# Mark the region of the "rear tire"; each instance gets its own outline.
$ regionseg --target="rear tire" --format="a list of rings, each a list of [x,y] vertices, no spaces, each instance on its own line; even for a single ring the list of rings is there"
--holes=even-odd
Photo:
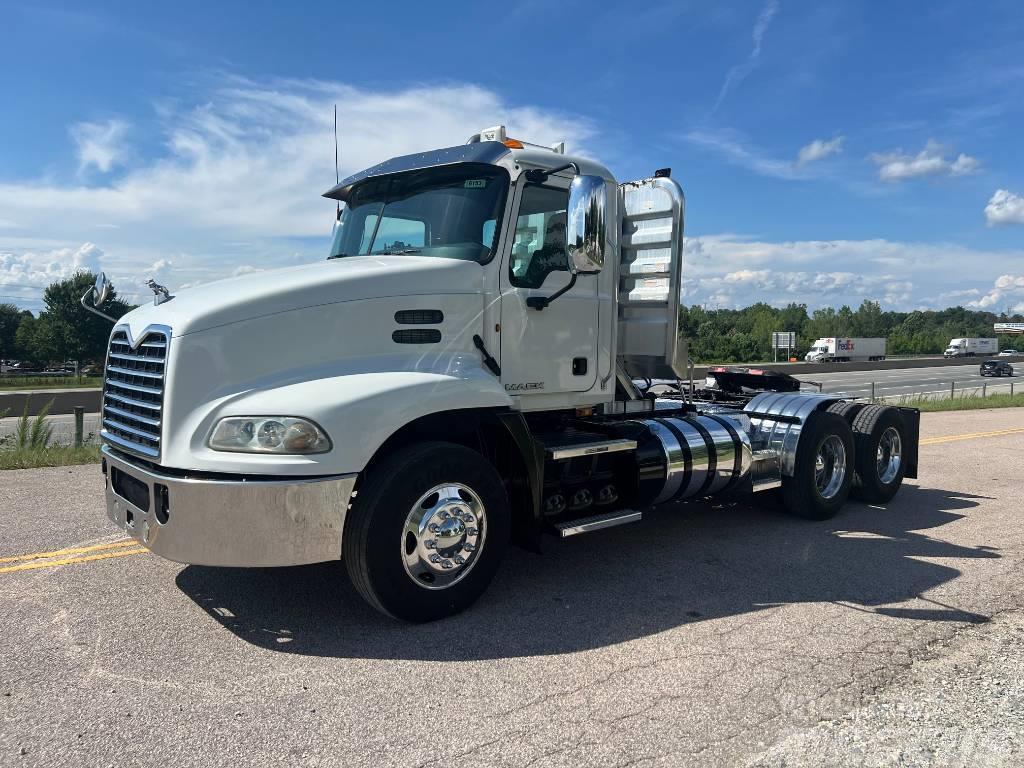
[[[834,403],[827,408],[827,412],[836,414],[844,418],[847,422],[851,424],[858,413],[864,408],[866,404],[857,402],[843,401]]]
[[[885,503],[891,500],[901,487],[905,472],[905,465],[903,447],[906,443],[906,431],[903,419],[897,409],[878,405],[864,407],[854,420],[853,427],[856,449],[856,481],[853,491],[855,498],[871,503]]]
[[[796,452],[793,476],[783,476],[782,497],[785,508],[792,514],[809,519],[824,520],[835,516],[848,498],[853,479],[854,443],[851,427],[843,416],[825,411],[818,411],[811,414],[802,427]]]
[[[467,609],[489,586],[505,553],[510,533],[510,511],[506,493],[499,473],[484,456],[464,446],[442,442],[423,442],[400,449],[370,469],[348,514],[343,537],[343,558],[354,587],[369,604],[385,614],[408,622],[427,622],[453,615]]]

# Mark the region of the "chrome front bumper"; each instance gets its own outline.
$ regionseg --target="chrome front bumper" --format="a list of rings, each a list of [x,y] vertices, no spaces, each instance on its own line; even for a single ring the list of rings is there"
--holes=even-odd
[[[177,562],[217,566],[256,567],[298,565],[339,559],[345,517],[356,479],[356,474],[313,479],[261,480],[232,480],[174,477],[144,469],[119,457],[106,445],[103,450],[107,514],[124,532],[154,553]]]

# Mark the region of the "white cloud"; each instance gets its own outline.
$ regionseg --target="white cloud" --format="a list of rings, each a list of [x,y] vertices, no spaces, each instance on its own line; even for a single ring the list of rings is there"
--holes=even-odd
[[[801,148],[798,152],[797,158],[795,163],[797,167],[802,167],[810,163],[818,161],[826,158],[841,151],[843,141],[844,137],[839,136],[827,141],[819,139],[815,140]]]
[[[597,141],[589,124],[576,116],[543,113],[527,105],[511,105],[490,90],[464,84],[371,92],[336,83],[283,81],[266,84],[233,79],[197,96],[202,106],[160,112],[166,152],[142,163],[138,157],[120,174],[72,184],[76,167],[52,179],[0,182],[0,212],[18,228],[0,230],[0,294],[15,295],[13,284],[28,285],[35,291],[18,289],[17,296],[40,296],[44,286],[81,268],[106,270],[121,295],[137,304],[152,297],[144,282],[150,276],[173,290],[249,271],[322,258],[328,248],[335,205],[319,195],[334,183],[332,105],[338,102],[343,176],[394,155],[460,143],[479,128],[505,122],[513,135],[548,145],[565,138],[574,149]],[[948,289],[976,290],[975,300],[992,290],[996,276],[1019,273],[1024,251],[980,251],[947,244],[905,243],[882,240],[770,242],[732,233],[686,239],[686,300],[742,306],[761,299],[773,302],[800,301],[816,306],[875,298],[900,309],[925,304],[945,306],[937,297]],[[692,133],[687,138],[757,172],[783,179],[813,178],[814,166],[799,169],[791,159],[775,160],[731,135]],[[976,265],[965,280],[963,264]]]
[[[177,109],[166,106],[158,113],[166,151],[142,163],[137,157],[123,173],[75,183],[75,168],[40,180],[0,181],[0,208],[4,219],[18,224],[17,230],[0,230],[0,250],[36,251],[98,239],[107,255],[104,266],[116,282],[145,273],[159,259],[171,259],[175,268],[163,278],[172,287],[228,276],[241,264],[258,268],[318,259],[327,253],[335,203],[319,196],[334,183],[333,106],[337,102],[343,176],[396,155],[459,144],[480,128],[505,123],[512,135],[545,145],[564,140],[576,152],[594,135],[588,123],[580,118],[507,102],[492,91],[472,85],[425,86],[391,91],[367,91],[332,81],[275,81],[263,84],[231,77],[196,95],[198,106]],[[85,130],[80,123],[75,130],[85,168],[110,171],[124,154],[99,140],[125,129]],[[226,243],[251,243],[243,250]]]
[[[79,162],[79,172],[83,173],[94,167],[102,173],[106,173],[116,166],[124,163],[126,151],[124,142],[129,126],[124,120],[112,119],[102,123],[81,122],[73,125],[69,131],[76,144]]]
[[[1019,313],[1024,312],[1024,275],[1005,274],[998,277],[989,291],[978,300],[968,302],[966,306],[998,312],[1008,308],[1013,313]]]
[[[980,166],[980,161],[973,157],[960,153],[957,158],[950,166],[950,175],[955,176],[968,175],[976,171]]]
[[[994,276],[1014,270],[1024,259],[1024,251],[982,251],[951,244],[888,241],[883,239],[770,242],[736,235],[707,235],[688,239],[685,250],[684,290],[687,302],[739,307],[763,300],[776,305],[791,302],[805,303],[810,307],[845,304],[855,306],[867,298],[878,300],[889,309],[906,310],[921,307],[942,308],[966,298],[976,299],[992,288]],[[979,265],[971,274],[965,277],[963,264]],[[957,297],[949,293],[950,286],[957,286]]]
[[[741,83],[757,66],[761,55],[763,39],[774,17],[779,9],[779,3],[775,0],[768,0],[758,16],[752,31],[752,37],[753,47],[745,60],[741,63],[730,68],[722,85],[715,103],[712,109],[712,113],[716,112],[729,92]]]
[[[1024,197],[1003,189],[998,189],[992,196],[985,207],[984,211],[988,225],[1013,224],[1024,224]]]
[[[104,252],[93,243],[85,243],[75,248],[61,248],[44,251],[29,251],[18,253],[0,251],[0,295],[5,296],[0,301],[13,301],[35,310],[41,309],[43,291],[50,283],[69,277],[80,270],[98,271]]]
[[[684,135],[683,139],[702,148],[716,152],[732,164],[754,172],[760,175],[787,180],[799,179],[808,177],[803,170],[790,161],[770,157],[730,131],[708,131],[694,130]]]
[[[921,151],[913,156],[900,150],[884,153],[874,153],[868,158],[878,166],[879,178],[885,181],[897,181],[937,175],[961,176],[975,172],[981,164],[977,159],[962,153],[952,160],[946,157],[948,148],[930,139]]]
[[[799,180],[820,177],[821,173],[814,173],[806,167],[841,151],[844,137],[839,136],[829,140],[816,140],[799,149],[795,161],[773,157],[751,143],[737,132],[725,129],[713,130],[692,130],[682,136],[685,141],[716,153],[732,164],[763,176],[786,180]]]

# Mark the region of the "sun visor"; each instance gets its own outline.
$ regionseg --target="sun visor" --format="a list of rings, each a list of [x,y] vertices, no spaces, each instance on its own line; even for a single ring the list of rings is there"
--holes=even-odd
[[[496,141],[486,141],[418,153],[393,158],[343,179],[339,184],[322,195],[327,198],[346,201],[353,187],[363,180],[374,177],[380,177],[413,170],[462,163],[481,163],[494,164],[511,151],[503,144]]]

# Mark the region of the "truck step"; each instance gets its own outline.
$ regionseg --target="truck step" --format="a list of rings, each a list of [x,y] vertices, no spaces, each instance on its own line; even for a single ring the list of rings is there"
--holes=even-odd
[[[597,441],[577,442],[560,445],[547,445],[547,456],[554,460],[562,460],[579,457],[626,451],[635,451],[637,447],[636,441],[628,439],[606,439]]]
[[[757,492],[781,487],[781,457],[777,450],[771,449],[753,451],[750,473],[753,492]]]
[[[614,512],[558,523],[554,526],[559,530],[561,538],[563,538],[625,524],[640,521],[643,513],[633,510],[618,510]]]

